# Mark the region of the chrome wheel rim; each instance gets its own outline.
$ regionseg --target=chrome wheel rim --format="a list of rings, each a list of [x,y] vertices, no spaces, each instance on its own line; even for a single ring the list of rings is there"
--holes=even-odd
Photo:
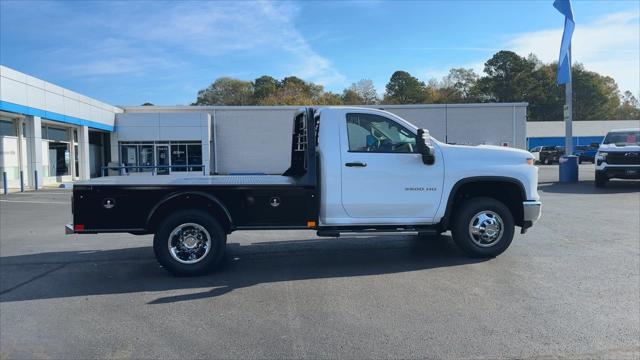
[[[168,249],[173,259],[183,264],[194,264],[200,261],[206,257],[210,251],[211,247],[211,238],[209,232],[201,225],[194,223],[185,223],[176,227],[170,234],[168,240]]]
[[[473,216],[469,224],[469,235],[472,241],[477,245],[481,247],[490,247],[499,242],[503,235],[504,229],[504,224],[502,218],[495,212],[487,210],[483,210]]]

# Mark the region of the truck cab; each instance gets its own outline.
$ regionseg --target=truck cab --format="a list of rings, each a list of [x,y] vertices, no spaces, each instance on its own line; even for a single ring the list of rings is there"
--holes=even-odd
[[[165,268],[177,275],[192,275],[206,273],[215,267],[224,252],[227,234],[237,230],[276,229],[315,229],[319,236],[340,236],[344,234],[436,234],[451,230],[454,241],[470,256],[483,257],[497,256],[508,248],[517,226],[524,233],[540,216],[541,205],[537,191],[537,172],[532,155],[527,151],[505,147],[449,145],[434,139],[426,129],[420,129],[396,115],[378,109],[350,107],[302,108],[293,119],[290,168],[281,175],[263,175],[241,176],[223,175],[182,178],[171,176],[106,177],[78,183],[74,187],[73,205],[74,223],[67,227],[69,232],[80,233],[114,232],[153,233],[156,257]]]

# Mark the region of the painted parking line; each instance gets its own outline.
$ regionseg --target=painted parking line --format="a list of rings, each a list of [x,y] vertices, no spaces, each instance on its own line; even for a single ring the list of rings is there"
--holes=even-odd
[[[14,200],[8,200],[0,199],[0,202],[15,203],[22,203],[41,204],[70,204],[70,202],[52,202],[38,201],[34,201]]]

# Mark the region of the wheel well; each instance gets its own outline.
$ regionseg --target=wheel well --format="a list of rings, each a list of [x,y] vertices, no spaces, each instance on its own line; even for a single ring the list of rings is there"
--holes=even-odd
[[[517,226],[523,226],[523,219],[524,217],[522,204],[525,199],[524,190],[520,184],[513,181],[501,180],[480,180],[463,183],[454,188],[449,200],[446,211],[444,225],[445,229],[449,229],[450,219],[460,205],[467,199],[477,197],[488,197],[493,198],[501,202],[508,207],[512,215]]]
[[[226,233],[230,233],[233,225],[229,214],[221,203],[217,199],[208,197],[208,196],[196,193],[187,193],[172,196],[167,199],[162,201],[158,206],[153,209],[149,216],[148,223],[148,228],[150,232],[154,232],[161,222],[169,215],[173,213],[177,210],[195,209],[203,211],[209,214],[218,221]]]

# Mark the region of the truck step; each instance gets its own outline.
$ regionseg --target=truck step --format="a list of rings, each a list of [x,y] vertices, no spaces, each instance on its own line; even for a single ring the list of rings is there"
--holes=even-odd
[[[362,229],[329,229],[325,230],[317,230],[317,236],[326,237],[334,237],[347,236],[351,237],[368,236],[373,236],[371,235],[379,236],[402,235],[434,236],[440,233],[434,229]]]

